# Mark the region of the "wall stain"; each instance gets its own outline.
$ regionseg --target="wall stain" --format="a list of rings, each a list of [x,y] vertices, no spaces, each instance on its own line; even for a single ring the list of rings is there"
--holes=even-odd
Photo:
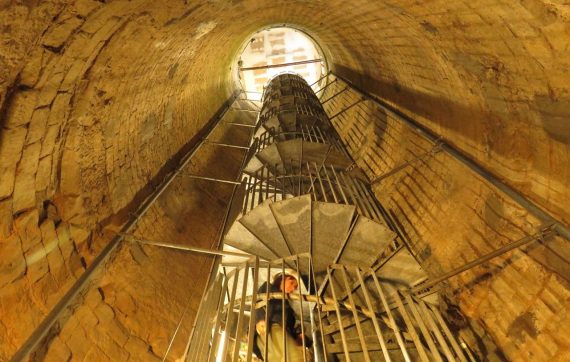
[[[531,312],[527,311],[516,318],[509,326],[507,333],[508,336],[515,339],[521,343],[525,341],[525,335],[529,335],[530,337],[535,338],[538,336],[539,332],[535,324],[536,316]]]

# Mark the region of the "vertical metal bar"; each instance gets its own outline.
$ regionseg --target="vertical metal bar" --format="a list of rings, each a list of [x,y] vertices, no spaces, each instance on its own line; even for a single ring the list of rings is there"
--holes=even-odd
[[[411,318],[408,313],[399,295],[399,291],[394,292],[394,298],[406,325],[407,329],[411,336],[417,351],[421,360],[425,362],[429,362],[429,359],[427,355],[423,345],[420,340],[417,334]]]
[[[359,282],[361,286],[361,290],[363,291],[364,297],[366,304],[372,315],[370,317],[373,323],[375,329],[376,335],[380,344],[381,348],[385,361],[389,362],[391,361],[381,329],[375,313],[375,308],[374,308],[369,294],[363,278],[361,273],[359,267],[354,267]]]
[[[316,142],[320,143],[324,143],[323,140],[321,140],[317,131],[316,130],[317,126],[313,125],[311,125],[311,130],[313,137],[315,141]]]
[[[326,166],[325,166],[322,168],[324,172],[328,183],[333,197],[335,203],[338,203],[338,199],[336,193],[334,189],[334,186],[329,176],[329,173]]]
[[[273,176],[274,192],[273,201],[275,202],[277,201],[278,185],[277,180],[277,176],[276,172],[273,172]]]
[[[417,322],[421,332],[429,347],[433,359],[441,362],[442,359],[438,350],[429,331],[425,325],[418,310],[417,310],[413,300],[409,294],[405,292],[404,296]]]
[[[360,180],[357,179],[353,181],[356,187],[356,188],[360,190],[360,194],[361,194],[368,205],[371,214],[375,220],[384,221],[382,217],[377,208],[375,208],[375,201],[374,197],[365,187],[360,181]]]
[[[381,299],[382,304],[388,316],[389,320],[391,324],[398,343],[406,361],[411,361],[404,342],[400,332],[395,321],[395,319],[391,311],[385,295],[383,291],[376,275],[373,270],[370,270],[371,275],[378,293]]]
[[[257,292],[259,280],[259,257],[255,255],[253,280],[252,295],[250,313],[248,345],[246,362],[251,362],[252,358],[253,349],[253,345],[255,342],[256,326],[255,318],[256,320],[256,311],[255,306],[257,299]]]
[[[258,195],[259,191],[258,190],[260,182],[260,175],[262,171],[263,173],[263,169],[261,169],[255,172],[255,179],[254,183],[252,200],[251,209],[256,208],[254,207],[258,205],[259,200],[258,200],[260,196]]]
[[[347,293],[352,312],[355,322],[358,335],[362,349],[364,355],[365,361],[370,362],[370,358],[364,334],[360,322],[360,318],[356,309],[356,305],[350,289],[350,287],[346,271],[344,266],[340,264],[339,268],[341,272],[341,278],[343,281],[345,292]],[[337,303],[336,297],[334,302]],[[331,287],[333,283],[331,280]]]
[[[305,336],[304,322],[303,299],[301,292],[301,285],[302,281],[300,276],[301,276],[299,265],[300,262],[298,254],[296,257],[296,269],[298,281],[298,294],[300,302],[300,308],[301,326],[302,342],[303,354],[303,358],[304,362],[307,362],[305,353],[306,349]]]
[[[441,346],[448,361],[453,361],[455,359],[448,345],[436,324],[428,309],[423,301],[424,300],[419,299],[418,302],[420,313],[424,316],[428,323],[428,325],[431,329],[436,337],[440,346]],[[416,298],[411,297],[414,299]]]
[[[265,178],[266,188],[266,192],[265,199],[267,199],[269,198],[270,176],[270,172],[268,168],[265,168],[265,169],[267,173]]]
[[[364,184],[361,184],[361,188],[363,188],[370,196],[370,201],[375,213],[378,215],[378,220],[382,220],[385,222],[383,215],[378,206],[375,194],[371,188],[367,188]]]
[[[328,202],[328,200],[323,184],[320,174],[320,171],[316,163],[317,162],[313,162],[316,172],[317,177],[321,188],[323,199],[324,197],[324,202]]]
[[[374,219],[374,215],[368,202],[369,201],[366,195],[362,193],[361,192],[357,186],[357,184],[356,180],[351,177],[349,177],[349,181],[351,185],[359,199],[363,207],[363,208],[370,219]]]
[[[338,321],[344,353],[346,361],[350,362],[350,358],[349,351],[346,339],[344,328],[342,324],[342,318],[339,307],[337,301],[338,301],[334,287],[334,283],[332,281],[331,272],[331,268],[327,266],[327,276],[330,283],[331,291],[334,301],[334,306]]]
[[[266,291],[265,296],[266,300],[265,313],[265,328],[264,351],[264,356],[263,360],[268,362],[268,338],[270,327],[268,319],[269,311],[269,305],[270,301],[269,298],[271,282],[271,274],[270,276],[271,268],[271,263],[268,263],[267,268]]]
[[[232,290],[229,304],[228,304],[226,320],[226,326],[225,330],[226,334],[226,341],[223,348],[222,355],[225,361],[227,355],[228,341],[230,337],[228,328],[230,327],[232,322],[234,318],[233,317],[234,313],[233,311],[239,276],[241,270],[240,268],[236,268],[234,276],[234,281],[232,286]]]
[[[458,344],[455,337],[451,332],[449,328],[437,309],[433,306],[428,304],[428,306],[431,310],[435,316],[437,320],[441,326],[457,356],[463,362],[467,362],[462,350]]]
[[[477,361],[471,351],[463,340],[461,340],[461,344],[464,350],[468,357],[470,362],[477,362]]]
[[[358,207],[361,210],[362,214],[371,219],[373,218],[371,214],[370,214],[361,197],[357,190],[355,189],[352,177],[348,175],[346,175],[347,185],[353,192],[356,198]]]
[[[251,176],[249,176],[248,175],[247,180],[245,183],[245,196],[242,207],[242,214],[244,214],[244,216],[247,212],[247,207],[249,199],[249,197],[250,189],[249,191],[250,186]],[[242,182],[243,184],[243,179]]]
[[[317,127],[315,125],[311,125],[310,127],[311,131],[312,134],[315,141],[315,142],[320,143],[324,143],[322,139],[319,136],[318,132],[316,130]]]
[[[262,168],[260,174],[260,178],[258,182],[259,189],[258,196],[258,202],[256,205],[256,206],[262,203],[263,201],[263,184],[264,172],[266,169],[267,168]]]
[[[329,143],[328,140],[325,136],[320,128],[320,127],[316,126],[318,127],[314,127],[319,135],[320,135],[321,139],[323,144]]]
[[[339,180],[338,176],[333,166],[332,165],[330,166],[333,173],[334,177],[336,181],[337,186],[343,199],[345,204],[348,204],[348,200],[344,192],[342,185]]]
[[[257,184],[256,185],[258,172],[257,170],[251,178],[251,182],[252,181],[250,189],[251,189],[250,194],[250,201],[249,210],[253,209],[254,207],[256,194],[256,190]]]
[[[308,124],[304,127],[306,127],[306,131],[308,135],[310,143],[311,142],[316,142],[313,140],[313,136],[311,130],[312,126],[309,126]]]
[[[285,315],[285,290],[284,286],[285,282],[285,274],[284,261],[282,258],[281,260],[282,277],[281,282],[282,298],[281,302],[282,306],[282,322],[283,346],[284,362],[287,362],[288,358],[287,357],[287,340],[286,342],[287,336],[285,326],[286,326]]]
[[[358,184],[358,180],[354,179],[351,179],[353,186],[356,191],[357,194],[360,195],[360,198],[372,220],[378,219],[375,217],[374,210],[371,205],[368,193],[363,191],[359,186]]]
[[[210,302],[205,304],[207,311],[200,311],[196,314],[196,318],[201,318],[200,327],[196,326],[196,331],[198,338],[196,343],[197,357],[198,355],[201,359],[207,356],[209,344],[208,342],[210,335],[211,328],[207,328],[211,320],[212,311],[214,306],[219,303],[215,303]],[[214,293],[214,287],[217,283],[214,283],[209,291],[206,299],[210,301],[211,297]],[[221,273],[217,275],[221,278]],[[196,337],[196,334],[193,335]]]
[[[327,349],[323,333],[322,314],[321,316],[322,303],[321,299],[318,295],[317,300],[316,306],[319,325],[319,329],[325,362],[328,362]],[[315,276],[314,271],[314,267],[312,257],[309,258],[310,268],[310,276],[314,285],[313,289],[316,291],[319,290],[317,285]],[[308,284],[311,285],[311,282]],[[317,343],[317,341],[314,342]]]
[[[236,328],[234,349],[232,361],[238,361],[239,354],[241,342],[241,334],[242,326],[244,318],[244,310],[246,298],[248,277],[249,277],[249,262],[246,262],[244,266],[243,286],[242,287],[240,306],[237,322]]]
[[[208,355],[207,361],[211,361],[214,356],[216,349],[217,351],[217,346],[219,337],[219,333],[221,322],[221,316],[224,303],[225,299],[225,295],[227,291],[229,279],[225,275],[224,277],[223,286],[220,292],[220,294],[217,308],[217,312],[214,327],[213,337],[210,351]]]
[[[302,143],[301,150],[301,154],[298,165],[298,196],[300,196],[302,195],[301,191],[302,179],[302,169],[303,151],[303,145]]]
[[[282,188],[282,200],[285,200],[286,190],[286,184],[284,179],[284,175],[281,175],[280,178],[280,180]]]
[[[347,189],[349,195],[352,200],[352,204],[359,210],[360,210],[362,215],[366,216],[367,215],[363,212],[358,198],[355,194],[353,189],[351,187],[348,180],[351,177],[342,172],[339,175]]]
[[[311,185],[309,191],[310,193],[312,190],[313,198],[316,201],[318,201],[316,193],[314,186],[314,181],[312,176],[311,171],[309,164],[309,162],[307,162],[306,165],[307,171],[310,181]]]

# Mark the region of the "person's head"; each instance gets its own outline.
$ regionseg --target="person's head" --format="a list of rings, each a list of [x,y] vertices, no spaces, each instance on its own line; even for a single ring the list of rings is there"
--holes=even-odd
[[[294,292],[298,287],[298,283],[297,278],[289,274],[285,274],[283,275],[278,275],[275,279],[273,285],[279,288],[279,290],[283,291],[287,294]]]

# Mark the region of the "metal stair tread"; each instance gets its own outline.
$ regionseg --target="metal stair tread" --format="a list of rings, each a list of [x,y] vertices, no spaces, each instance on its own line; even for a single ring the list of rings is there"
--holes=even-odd
[[[240,218],[239,222],[243,224],[249,231],[259,239],[280,257],[291,255],[290,251],[278,225],[277,222],[273,216],[270,206],[273,202],[271,199],[266,199],[260,204],[248,213]]]
[[[292,254],[299,254],[309,252],[310,245],[311,209],[311,195],[305,195],[285,200],[280,202],[271,204],[270,207],[275,218],[280,227],[282,234],[290,249]]]
[[[268,260],[276,259],[276,258],[280,257],[276,255],[246,228],[240,222],[235,222],[229,230],[224,239],[224,243],[246,252],[250,254],[257,255]]]
[[[327,266],[335,261],[334,259],[345,240],[356,211],[355,207],[351,205],[338,204],[321,202],[313,202],[312,209],[312,251],[315,274],[320,274],[326,271]]]

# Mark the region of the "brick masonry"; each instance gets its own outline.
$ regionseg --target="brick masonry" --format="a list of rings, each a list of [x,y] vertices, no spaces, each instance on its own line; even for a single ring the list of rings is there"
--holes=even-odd
[[[535,233],[541,224],[537,219],[468,168],[444,152],[437,152],[437,148],[393,114],[366,100],[339,80],[330,85],[322,95],[322,100],[332,99],[325,103],[326,110],[357,163],[371,180],[381,178],[372,187],[378,198],[400,224],[423,267],[433,278],[454,269],[507,243]],[[564,331],[570,319],[567,307],[570,295],[567,270],[557,268],[554,261],[547,262],[539,250],[544,246],[535,243],[474,268],[449,280],[443,292],[443,311],[448,313],[448,319],[470,345],[478,349],[478,354],[492,359],[504,357],[510,360],[561,360],[568,352],[569,346],[565,331],[562,336],[553,331]],[[546,245],[562,241],[557,238]],[[458,319],[457,311],[464,316]]]
[[[385,2],[358,0],[347,6],[345,1],[239,1],[232,2],[48,0],[44,1],[15,1],[0,5],[0,311],[0,359],[7,359],[89,264],[149,190],[166,161],[174,157],[229,96],[233,88],[230,69],[234,55],[252,31],[271,24],[289,23],[309,32],[323,48],[331,67],[376,95],[401,108],[565,222],[570,222],[566,202],[570,197],[569,139],[569,9],[563,1],[443,1],[419,2],[400,0]],[[189,270],[163,270],[163,264],[186,265],[186,256],[148,249],[123,249],[114,258],[50,345],[47,356],[71,356],[78,361],[116,353],[118,359],[159,357],[186,303],[199,295],[206,264],[189,262],[201,272],[195,287],[186,289]],[[538,223],[510,201],[443,154],[435,154],[378,184],[377,194],[401,219],[427,269],[436,274],[531,231]],[[486,271],[478,270],[450,283],[457,302],[464,314],[482,322],[505,355],[533,360],[561,356],[568,347],[566,283],[534,257],[522,255],[515,262],[508,259],[492,277],[477,281]],[[180,183],[171,196],[151,210],[137,231],[148,237],[205,245],[213,239],[226,193],[206,186]],[[336,120],[359,163],[372,176],[378,175],[430,146],[365,102]],[[201,169],[219,175],[229,175],[228,162],[236,157],[203,155]],[[509,314],[496,301],[512,292],[501,281],[522,296]],[[336,108],[355,99],[349,91],[330,104]],[[93,348],[81,351],[82,330],[90,334]],[[230,130],[219,136],[232,142],[241,137]],[[148,290],[156,291],[156,302],[147,301]],[[173,279],[169,291],[159,281]],[[156,321],[143,316],[156,311]],[[158,305],[167,305],[168,311],[158,312]],[[190,221],[180,224],[180,212]],[[160,328],[146,333],[159,320]]]

